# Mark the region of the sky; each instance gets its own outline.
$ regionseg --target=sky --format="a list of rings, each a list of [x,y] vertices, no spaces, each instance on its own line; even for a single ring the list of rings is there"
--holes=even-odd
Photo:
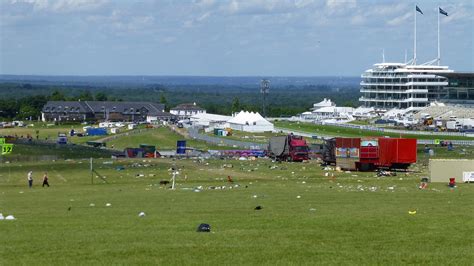
[[[474,0],[437,1],[433,0],[378,0],[155,0],[130,1],[120,0],[0,0],[0,74],[37,75],[175,75],[222,76],[358,76],[375,63],[381,62],[384,50],[385,62],[404,62],[406,52],[409,60],[413,55],[414,4],[418,5],[425,15],[417,14],[417,56],[419,64],[437,58],[437,25],[438,5],[448,12],[448,16],[441,16],[441,63],[457,71],[474,71]]]

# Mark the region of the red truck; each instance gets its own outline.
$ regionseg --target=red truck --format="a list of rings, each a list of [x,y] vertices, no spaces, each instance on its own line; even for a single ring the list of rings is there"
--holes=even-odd
[[[327,141],[322,152],[322,158],[325,163],[332,163],[344,169],[360,170],[365,171],[379,168],[406,169],[412,164],[417,162],[417,143],[416,139],[395,138],[387,138],[381,137],[379,138],[334,138]]]
[[[308,145],[303,137],[291,134],[286,136],[276,136],[271,138],[269,143],[268,150],[269,156],[278,160],[285,161],[299,161],[308,160],[309,156],[309,149]]]

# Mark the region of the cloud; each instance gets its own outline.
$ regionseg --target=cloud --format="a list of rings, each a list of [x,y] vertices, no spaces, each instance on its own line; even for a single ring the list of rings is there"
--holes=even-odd
[[[145,34],[153,32],[153,26],[155,23],[155,18],[150,15],[138,15],[130,14],[129,12],[120,10],[114,10],[108,15],[94,15],[86,17],[85,21],[97,27],[105,32],[109,34],[121,35],[130,34],[128,33],[137,34]]]
[[[411,13],[406,13],[403,15],[399,16],[387,21],[386,24],[390,26],[398,26],[404,23],[408,20],[412,18],[413,14]]]
[[[366,17],[362,15],[358,14],[356,15],[355,15],[351,17],[351,21],[350,21],[352,25],[361,25],[365,23],[366,21]]]
[[[109,0],[12,0],[9,4],[16,5],[20,5],[24,4],[28,5],[32,7],[34,11],[41,11],[62,13],[75,12],[84,12],[93,11],[98,9],[109,3]]]
[[[223,7],[223,10],[233,15],[266,15],[286,13],[290,13],[295,11],[296,9],[301,8],[309,4],[300,1],[294,2],[296,1],[282,0],[277,1],[271,0],[255,0],[251,1],[241,0],[232,0],[228,5]]]
[[[327,8],[332,11],[339,11],[343,9],[351,9],[356,7],[357,5],[357,1],[355,0],[327,0],[326,3]]]

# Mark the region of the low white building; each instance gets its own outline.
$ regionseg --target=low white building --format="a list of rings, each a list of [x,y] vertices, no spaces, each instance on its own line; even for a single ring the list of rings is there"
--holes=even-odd
[[[274,130],[274,125],[261,116],[258,112],[241,111],[229,120],[227,122],[230,128],[234,130],[244,131],[249,132],[265,132]]]
[[[201,114],[206,113],[206,110],[200,107],[194,102],[195,103],[189,103],[181,104],[171,109],[170,108],[170,113],[177,116],[180,119],[190,118],[192,116],[197,114]]]

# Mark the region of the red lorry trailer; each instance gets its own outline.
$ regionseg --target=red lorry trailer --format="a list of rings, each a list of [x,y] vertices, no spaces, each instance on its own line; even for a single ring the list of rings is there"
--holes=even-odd
[[[387,138],[381,137],[379,138],[337,138],[333,139],[333,145],[334,156],[329,156],[336,160],[335,161],[336,165],[344,169],[372,170],[378,168],[407,169],[412,163],[416,163],[417,159],[417,143],[416,139],[393,138]]]
[[[278,160],[285,161],[303,161],[309,159],[309,149],[305,139],[301,136],[291,134],[286,136],[276,136],[271,138],[269,144],[268,148],[268,152],[269,156]]]

